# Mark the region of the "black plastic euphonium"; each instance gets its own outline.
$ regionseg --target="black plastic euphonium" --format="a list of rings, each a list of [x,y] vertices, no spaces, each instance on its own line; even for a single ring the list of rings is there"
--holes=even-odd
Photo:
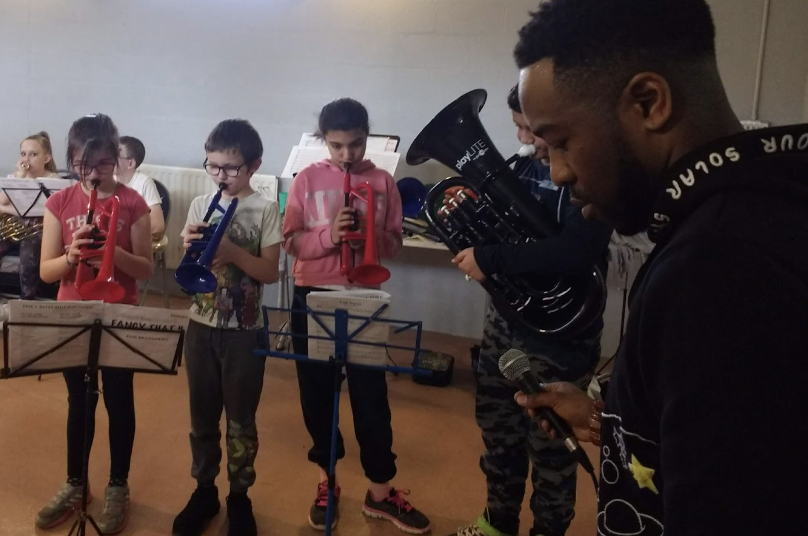
[[[560,233],[560,225],[509,167],[515,157],[506,161],[494,146],[478,118],[488,93],[478,88],[462,96],[443,109],[417,136],[407,154],[407,163],[415,166],[432,158],[457,171],[460,176],[447,178],[434,186],[426,196],[424,205],[426,216],[432,228],[452,252],[457,253],[469,247],[492,244],[518,244],[541,240]],[[494,274],[481,284],[491,296],[493,305],[507,319],[547,336],[569,338],[584,330],[600,317],[605,305],[606,291],[602,274],[595,265],[584,272],[541,277],[528,275],[508,276]],[[445,191],[460,190],[447,200]]]

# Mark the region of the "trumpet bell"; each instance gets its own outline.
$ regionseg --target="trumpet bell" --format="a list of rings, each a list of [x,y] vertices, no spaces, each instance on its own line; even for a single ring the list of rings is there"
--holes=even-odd
[[[379,285],[387,281],[391,275],[389,270],[383,266],[378,264],[364,264],[354,267],[351,271],[351,279],[356,282],[362,285]]]
[[[83,284],[79,289],[79,293],[84,300],[99,301],[103,301],[107,303],[119,303],[125,298],[125,291],[123,287],[114,281],[92,280]]]
[[[215,291],[218,285],[216,277],[209,269],[202,265],[194,263],[186,263],[178,266],[175,272],[175,280],[181,281],[183,289],[192,294],[203,293],[203,294]]]

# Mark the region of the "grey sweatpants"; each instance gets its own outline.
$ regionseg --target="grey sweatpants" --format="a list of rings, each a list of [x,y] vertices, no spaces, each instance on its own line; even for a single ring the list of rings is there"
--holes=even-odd
[[[212,485],[219,472],[222,455],[220,422],[223,408],[226,416],[228,481],[232,492],[245,492],[256,481],[254,463],[259,445],[255,417],[262,390],[266,357],[254,355],[253,350],[263,347],[263,330],[236,330],[210,327],[191,320],[186,335],[185,350],[186,366],[190,395],[192,468],[191,473],[200,485]]]

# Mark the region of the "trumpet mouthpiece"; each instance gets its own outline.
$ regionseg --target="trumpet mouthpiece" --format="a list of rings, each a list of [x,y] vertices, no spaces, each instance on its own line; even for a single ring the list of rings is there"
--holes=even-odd
[[[518,155],[521,157],[526,157],[534,155],[536,153],[536,149],[534,145],[530,144],[524,144],[518,151]]]

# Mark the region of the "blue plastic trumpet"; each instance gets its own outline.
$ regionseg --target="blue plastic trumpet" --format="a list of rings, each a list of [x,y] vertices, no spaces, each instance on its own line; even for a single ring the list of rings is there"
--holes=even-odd
[[[199,230],[203,235],[202,239],[192,241],[175,273],[175,279],[182,289],[189,294],[214,292],[218,285],[216,277],[210,269],[214,257],[221,241],[232,219],[238,204],[238,199],[232,199],[226,211],[219,204],[223,191],[227,187],[226,183],[221,183],[218,191],[212,200],[202,221],[207,223],[215,211],[223,212],[223,216],[220,221]]]

